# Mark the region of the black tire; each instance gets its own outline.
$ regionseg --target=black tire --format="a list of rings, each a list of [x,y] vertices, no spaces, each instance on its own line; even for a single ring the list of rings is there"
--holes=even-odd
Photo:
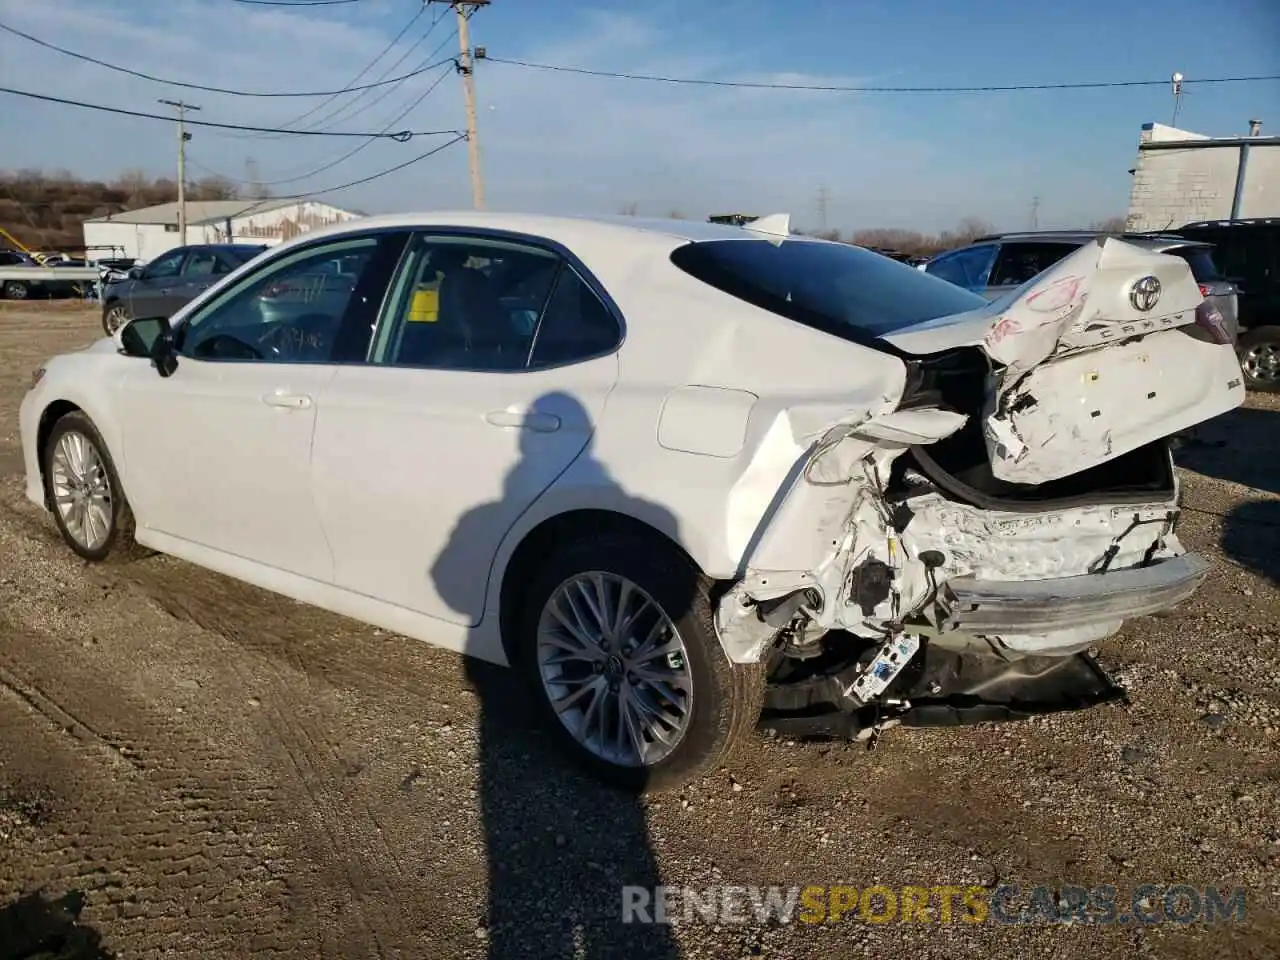
[[[102,320],[103,330],[107,336],[113,336],[118,329],[128,323],[130,319],[127,308],[119,301],[111,301],[104,308]],[[113,321],[118,318],[119,322],[113,327]]]
[[[137,544],[134,538],[135,521],[112,459],[106,445],[90,418],[81,411],[74,411],[65,415],[55,423],[40,453],[45,493],[55,524],[67,545],[79,556],[90,562],[127,562],[149,555],[150,551]],[[112,509],[109,534],[100,546],[91,550],[79,543],[68,528],[54,501],[52,459],[59,440],[67,434],[77,432],[87,439],[105,468]]]
[[[1264,374],[1259,376],[1260,370],[1250,354],[1262,348],[1280,355],[1280,326],[1264,326],[1251,329],[1240,337],[1237,348],[1237,352],[1241,362],[1247,389],[1259,392],[1280,392],[1280,370],[1273,369],[1269,377]]]
[[[3,285],[3,295],[5,299],[20,300],[25,300],[29,298],[30,294],[30,286],[25,282],[17,280],[7,280]]]
[[[564,544],[539,565],[523,592],[523,599],[512,620],[514,665],[530,686],[539,715],[566,752],[602,782],[639,793],[668,790],[707,773],[731,759],[738,749],[753,736],[764,700],[766,664],[736,665],[727,660],[715,631],[709,593],[712,583],[684,556],[654,535],[618,531],[582,537]],[[538,625],[544,607],[561,583],[585,571],[602,571],[625,577],[649,594],[673,621],[685,645],[694,694],[689,724],[680,742],[668,756],[649,766],[629,767],[607,761],[581,745],[556,714],[540,676],[536,653]]]

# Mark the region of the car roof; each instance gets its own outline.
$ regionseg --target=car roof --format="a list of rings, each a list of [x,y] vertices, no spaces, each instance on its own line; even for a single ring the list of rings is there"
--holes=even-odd
[[[623,242],[627,239],[647,238],[670,245],[672,240],[687,242],[761,238],[765,236],[746,227],[692,220],[624,216],[581,216],[465,210],[459,211],[435,211],[368,216],[309,231],[295,239],[339,236],[369,230],[402,228],[407,229],[458,228],[485,231],[503,231],[547,238],[573,248],[593,243]],[[828,242],[813,238],[794,235],[791,239],[817,243]]]
[[[1254,218],[1244,218],[1197,221],[1185,224],[1178,230],[1182,230],[1211,227],[1215,228],[1236,227],[1280,226],[1280,218],[1272,217],[1258,217]]]
[[[1169,233],[1144,233],[1077,230],[1073,231],[1033,231],[992,234],[977,238],[970,245],[998,242],[1059,242],[1080,245],[1101,237],[1113,238],[1137,245],[1154,247],[1189,246],[1212,246],[1205,243]]]

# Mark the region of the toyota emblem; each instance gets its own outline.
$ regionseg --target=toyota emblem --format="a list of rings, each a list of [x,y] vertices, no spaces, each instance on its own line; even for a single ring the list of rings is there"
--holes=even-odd
[[[1130,301],[1135,310],[1145,313],[1153,309],[1157,304],[1161,295],[1161,282],[1154,276],[1148,275],[1135,282],[1130,292]]]

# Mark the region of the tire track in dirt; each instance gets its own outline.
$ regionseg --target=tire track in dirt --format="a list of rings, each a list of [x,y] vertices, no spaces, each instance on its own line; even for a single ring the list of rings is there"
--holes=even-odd
[[[350,893],[350,927],[340,933],[336,956],[346,956],[369,947],[380,957],[399,952],[394,932],[412,927],[403,907],[403,889],[411,882],[397,852],[391,847],[371,806],[361,789],[342,790],[344,758],[323,732],[310,673],[298,648],[299,633],[311,625],[332,631],[332,624],[315,624],[317,617],[285,615],[281,609],[292,602],[233,585],[234,601],[219,591],[212,597],[193,597],[172,589],[155,590],[161,584],[140,578],[132,582],[169,615],[254,652],[268,651],[268,655],[255,657],[257,669],[251,675],[232,660],[227,663],[247,688],[263,691],[253,702],[266,713],[276,747],[291,775],[292,789],[302,794],[321,847],[308,852],[341,876],[341,887]]]
[[[89,892],[91,916],[108,920],[113,935],[127,939],[136,955],[186,954],[201,957],[240,955],[248,943],[256,956],[280,952],[307,942],[307,931],[300,929],[281,846],[263,814],[280,802],[272,785],[253,779],[235,758],[215,749],[199,731],[185,730],[144,706],[115,697],[110,709],[122,732],[110,732],[90,713],[99,706],[68,704],[37,681],[39,646],[56,648],[56,640],[0,620],[6,651],[0,662],[0,694],[42,719],[47,759],[59,756],[60,776],[36,775],[51,782],[41,791],[54,797],[51,812],[27,832],[26,841],[0,852],[15,861],[0,872],[0,890],[17,880]],[[77,776],[110,785],[105,796],[98,789],[89,805],[77,794]],[[111,772],[93,777],[91,770],[106,764]]]

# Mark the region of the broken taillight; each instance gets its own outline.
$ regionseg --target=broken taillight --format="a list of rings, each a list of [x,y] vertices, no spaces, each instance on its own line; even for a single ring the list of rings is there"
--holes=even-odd
[[[1204,300],[1196,309],[1194,325],[1207,335],[1209,342],[1220,344],[1230,344],[1232,339],[1220,310],[1208,300]]]

